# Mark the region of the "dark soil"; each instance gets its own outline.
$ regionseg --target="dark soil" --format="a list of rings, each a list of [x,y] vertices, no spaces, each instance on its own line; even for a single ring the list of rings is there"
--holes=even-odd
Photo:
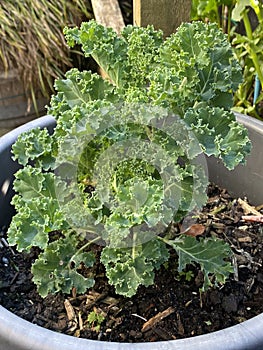
[[[263,271],[262,267],[263,251],[262,247],[263,229],[262,223],[252,222],[245,222],[241,217],[246,209],[244,203],[230,197],[225,190],[221,190],[215,186],[210,186],[208,204],[199,216],[198,223],[205,226],[204,235],[213,235],[228,241],[233,249],[235,272],[224,286],[200,294],[199,289],[201,285],[202,276],[197,266],[189,266],[188,271],[180,276],[176,270],[176,257],[172,255],[168,266],[162,268],[156,274],[155,284],[147,288],[143,287],[139,288],[137,295],[129,299],[117,296],[112,287],[108,285],[103,268],[98,264],[99,275],[94,289],[83,295],[77,295],[73,289],[72,295],[50,295],[44,299],[39,296],[34,285],[31,280],[30,265],[37,255],[35,250],[29,255],[19,254],[13,249],[7,246],[4,232],[1,237],[0,258],[0,304],[22,318],[49,329],[80,337],[107,341],[128,342],[141,342],[174,339],[194,336],[214,331],[240,323],[263,312]],[[147,320],[151,320],[149,328],[142,327]],[[173,230],[177,231],[181,228],[174,225]],[[99,314],[100,320],[91,318]],[[261,213],[263,209],[257,208]],[[191,281],[186,281],[189,276]]]

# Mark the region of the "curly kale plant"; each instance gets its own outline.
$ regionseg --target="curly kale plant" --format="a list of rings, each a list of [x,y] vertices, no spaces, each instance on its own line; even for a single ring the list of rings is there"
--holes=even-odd
[[[41,252],[32,267],[33,279],[41,296],[60,291],[69,293],[74,286],[78,293],[83,293],[94,284],[93,266],[95,261],[93,245],[98,244],[103,245],[100,260],[105,267],[109,283],[115,287],[117,293],[130,297],[135,294],[139,285],[150,286],[154,281],[154,271],[169,259],[169,253],[173,249],[178,255],[178,270],[182,271],[188,264],[195,263],[199,264],[204,276],[203,290],[214,284],[223,283],[232,271],[230,261],[231,251],[228,245],[219,239],[211,238],[198,239],[183,235],[172,237],[167,234],[167,228],[173,220],[180,221],[188,213],[202,207],[206,200],[207,177],[204,154],[219,157],[229,170],[244,162],[250,150],[250,142],[245,128],[237,123],[231,110],[233,94],[241,80],[240,68],[223,33],[213,24],[208,25],[201,23],[183,24],[176,32],[164,41],[161,31],[156,31],[150,26],[146,28],[127,26],[119,36],[111,29],[92,21],[82,24],[80,28],[64,29],[68,45],[81,45],[86,56],[92,56],[106,73],[107,79],[88,71],[69,70],[64,79],[56,80],[55,87],[58,93],[52,98],[49,113],[56,118],[56,126],[51,136],[46,129],[35,129],[21,135],[13,147],[14,158],[23,166],[15,175],[13,204],[17,211],[8,230],[9,243],[16,246],[19,251],[29,251],[31,247],[38,247]]]

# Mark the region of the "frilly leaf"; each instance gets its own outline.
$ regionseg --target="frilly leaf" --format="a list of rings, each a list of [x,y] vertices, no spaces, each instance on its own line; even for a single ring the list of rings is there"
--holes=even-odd
[[[106,81],[100,76],[96,74],[89,71],[85,71],[81,72],[74,68],[66,73],[66,79],[58,79],[55,83],[55,87],[58,92],[62,92],[65,100],[71,109],[72,108],[77,105],[85,104],[93,100],[103,100],[105,97],[109,100],[114,99],[114,87]]]
[[[108,75],[113,83],[120,87],[123,79],[123,77],[126,73],[127,44],[123,39],[118,37],[116,32],[111,28],[107,28],[97,23],[93,20],[82,23],[80,29],[76,28],[65,28],[64,33],[67,41],[70,46],[74,46],[74,43],[82,45],[82,49],[86,57],[91,55],[99,65]]]
[[[78,272],[79,265],[82,263],[88,267],[94,266],[95,258],[91,252],[85,253],[78,253],[76,248],[78,241],[72,234],[67,236],[49,244],[46,248],[44,252],[42,252],[32,266],[33,280],[37,286],[39,294],[43,297],[45,297],[50,293],[55,293],[59,291],[66,293],[70,293],[71,289],[75,287],[78,293],[83,293],[94,285],[94,279],[91,277],[86,278]]]
[[[232,95],[242,80],[241,68],[234,56],[230,45],[225,35],[217,28],[216,24],[212,24],[206,25],[202,22],[184,23],[178,28],[177,32],[171,35],[163,44],[160,50],[160,65],[169,67],[168,68],[164,81],[167,86],[163,86],[163,93],[172,96],[171,90],[176,100],[181,97],[177,91],[183,86],[182,93],[188,93],[185,97],[185,104],[181,103],[184,111],[191,101],[193,107],[198,102],[204,101],[208,104],[214,106],[220,106],[228,109],[232,104]],[[192,88],[192,94],[188,91]]]
[[[101,255],[101,262],[106,266],[106,273],[110,284],[114,285],[116,292],[127,297],[135,295],[139,285],[149,286],[153,283],[154,275],[154,269],[159,268],[161,264],[168,260],[169,254],[163,242],[153,238],[152,240],[138,247],[122,249],[104,248]],[[135,250],[135,256],[133,254]]]
[[[47,129],[36,128],[31,130],[20,135],[15,143],[13,144],[12,149],[13,155],[14,153],[13,159],[18,161],[23,166],[27,165],[29,161],[33,161],[37,162],[46,170],[52,167],[54,160],[52,154],[52,150],[54,146],[53,140],[50,136]]]
[[[248,132],[246,128],[235,120],[235,116],[232,112],[226,111],[221,108],[204,107],[199,109],[189,109],[185,115],[184,120],[191,128],[202,146],[204,151],[208,156],[213,155],[222,159],[226,167],[231,170],[239,164],[245,164],[245,157],[250,153],[251,147],[251,143],[248,136]]]
[[[16,178],[14,184],[14,189],[24,196],[15,195],[12,202],[17,212],[12,221],[8,230],[8,236],[9,244],[13,245],[17,244],[18,251],[24,250],[28,250],[33,246],[37,246],[41,248],[45,248],[48,241],[48,232],[61,229],[65,229],[67,225],[57,199],[57,195],[58,191],[64,192],[66,187],[64,183],[57,180],[57,184],[55,189],[54,181],[55,175],[51,173],[42,173],[39,169],[28,166],[16,172]]]

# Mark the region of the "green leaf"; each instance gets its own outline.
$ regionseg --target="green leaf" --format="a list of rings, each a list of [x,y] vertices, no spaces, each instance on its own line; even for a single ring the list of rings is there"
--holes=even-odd
[[[47,218],[42,216],[38,216],[35,218],[32,214],[35,210],[35,208],[38,208],[40,203],[37,201],[32,201],[32,207],[24,204],[24,203],[19,196],[14,196],[12,202],[15,206],[18,211],[16,215],[14,216],[10,225],[8,229],[8,241],[10,245],[16,245],[19,252],[20,251],[25,250],[29,251],[32,246],[46,247],[48,240],[48,236],[44,229],[47,225]]]
[[[161,64],[165,66],[171,67],[166,74],[167,78],[163,80],[167,86],[163,86],[163,93],[166,94],[168,90],[170,96],[175,98],[185,111],[187,106],[194,106],[198,102],[204,101],[206,104],[214,106],[221,106],[227,109],[232,105],[232,94],[237,88],[242,79],[241,70],[239,65],[233,54],[232,49],[225,35],[218,29],[216,24],[205,25],[203,22],[183,23],[178,29],[176,33],[171,35],[164,43],[161,49]],[[185,102],[181,101],[177,91],[183,90],[184,98]],[[177,82],[174,78],[177,77]]]
[[[167,261],[168,261],[170,255],[169,254],[168,250],[163,242],[162,242],[155,237],[147,242],[147,243],[143,244],[141,248],[141,254],[149,261],[153,264],[154,268],[159,269],[161,265]]]
[[[14,183],[14,187],[15,191],[23,193],[23,197],[25,201],[29,201],[33,198],[37,198],[42,196],[41,192],[45,178],[45,176],[41,171],[40,169],[36,169],[31,166],[28,166],[24,168],[19,170],[16,174],[16,178]]]
[[[229,245],[222,240],[211,238],[198,240],[190,236],[182,236],[177,240],[167,242],[175,249],[178,255],[179,262],[178,269],[179,272],[186,268],[187,264],[195,263],[199,264],[204,275],[203,291],[213,284],[225,283],[226,278],[228,278],[230,273],[233,273],[233,268],[228,260],[232,257],[232,252]]]
[[[195,109],[189,109],[186,113],[184,119],[186,123],[190,126],[202,146],[204,151],[208,156],[213,155],[222,159],[226,167],[231,170],[240,163],[244,165],[246,156],[250,153],[251,147],[251,143],[249,139],[247,129],[242,125],[236,122],[234,114],[228,111],[224,111],[222,108],[206,107],[205,108]]]
[[[232,18],[233,20],[238,22],[241,21],[242,18],[242,14],[244,10],[245,10],[247,6],[251,6],[251,1],[249,0],[237,0],[234,8],[232,12]]]
[[[197,20],[209,18],[212,22],[216,21],[218,17],[218,7],[221,3],[221,1],[215,0],[193,0],[192,4],[191,17],[193,19]]]
[[[118,37],[116,32],[111,28],[104,27],[93,20],[87,22],[83,22],[80,28],[65,28],[64,32],[67,41],[70,46],[74,46],[74,43],[82,45],[82,49],[87,57],[91,55],[103,70],[107,73],[110,78],[117,86],[121,86],[123,78],[128,72],[126,63],[127,55],[127,43],[120,37]]]
[[[158,31],[153,28],[153,26],[147,26],[147,28],[138,27],[126,26],[121,33],[124,38],[127,42],[127,61],[129,68],[127,83],[128,86],[137,87],[141,89],[145,89],[148,83],[148,75],[152,70],[155,65],[155,60],[159,50],[160,46],[163,41],[163,35],[162,31]]]
[[[58,92],[63,92],[63,96],[70,108],[73,108],[74,106],[88,103],[89,101],[103,99],[106,97],[109,99],[113,98],[113,93],[114,87],[106,81],[100,76],[94,73],[87,71],[80,72],[75,67],[66,73],[66,79],[55,80],[55,87]]]
[[[101,261],[105,266],[108,279],[110,284],[114,285],[116,292],[127,297],[130,297],[134,295],[140,285],[148,286],[154,283],[154,269],[159,268],[161,264],[168,260],[169,254],[164,244],[160,241],[156,239],[152,239],[152,240],[140,246],[132,248],[120,249],[108,248],[104,248],[101,255]]]
[[[222,149],[222,153],[221,157],[225,165],[231,170],[235,168],[239,164],[245,164],[246,160],[245,157],[250,153],[252,145],[249,139],[247,130],[240,124],[234,121],[229,125],[229,131],[225,138],[222,141],[220,147]]]
[[[54,183],[55,175],[51,173],[42,173],[40,169],[34,168],[31,165],[19,170],[16,174],[16,178],[14,182],[14,189],[22,195],[15,195],[12,202],[17,212],[12,221],[8,230],[8,240],[11,245],[17,245],[17,250],[28,250],[33,246],[37,246],[41,248],[45,248],[48,241],[48,232],[67,228],[68,226],[57,199],[57,194],[62,193],[66,191],[65,183],[57,179],[56,188]]]
[[[52,139],[49,134],[47,129],[36,128],[22,134],[18,138],[12,147],[12,149],[14,156],[14,160],[16,160],[22,165],[27,165],[29,161],[39,161],[45,170],[49,169],[54,160],[51,154],[53,144]]]
[[[82,263],[88,267],[94,266],[95,258],[92,252],[84,253],[79,253],[75,250],[79,239],[75,238],[72,233],[63,238],[49,244],[43,252],[39,256],[32,266],[33,280],[37,286],[39,294],[43,297],[45,297],[50,293],[55,293],[59,291],[69,294],[74,286],[78,293],[83,293],[94,285],[94,279],[91,277],[86,278],[78,272],[79,266]]]

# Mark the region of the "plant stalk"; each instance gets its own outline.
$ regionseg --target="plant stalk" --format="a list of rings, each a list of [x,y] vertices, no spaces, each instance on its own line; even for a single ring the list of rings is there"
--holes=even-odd
[[[134,261],[137,255],[136,242],[137,238],[137,234],[136,231],[133,235],[133,239],[132,254],[132,258]]]
[[[251,57],[257,73],[261,86],[263,86],[263,74],[261,70],[260,64],[258,58],[258,57],[252,45],[250,45],[250,51]],[[251,26],[250,21],[248,15],[248,10],[245,10],[243,13],[243,19],[247,36],[250,41],[252,42],[253,38],[253,35]]]
[[[89,241],[76,251],[76,252],[71,258],[69,262],[69,264],[73,261],[75,256],[77,255],[85,249],[90,245],[96,242],[101,238],[99,237],[94,238],[93,240]]]

